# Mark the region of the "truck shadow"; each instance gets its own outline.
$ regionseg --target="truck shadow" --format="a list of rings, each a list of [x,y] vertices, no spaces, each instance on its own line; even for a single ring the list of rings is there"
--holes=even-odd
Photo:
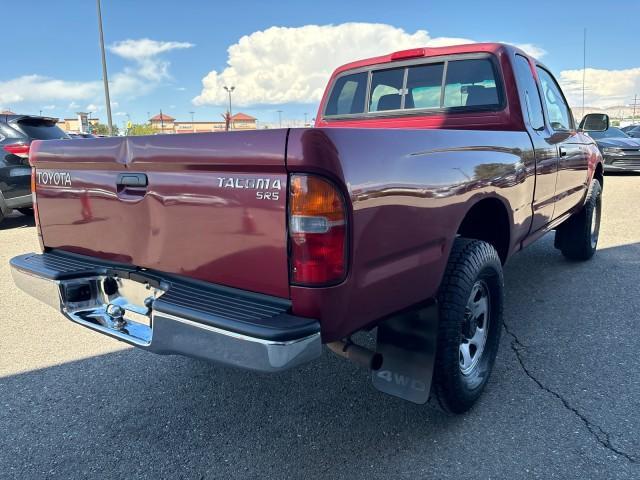
[[[14,212],[8,216],[3,219],[0,223],[0,230],[19,228],[31,227],[35,226],[35,222],[33,216],[29,216]]]
[[[503,345],[492,381],[480,404],[466,416],[447,416],[427,407],[410,404],[374,391],[364,371],[326,352],[319,361],[279,375],[256,374],[178,357],[161,357],[130,349],[0,379],[0,470],[14,469],[19,476],[34,478],[47,471],[66,479],[99,470],[105,477],[146,475],[153,477],[241,478],[362,477],[375,470],[377,476],[424,476],[450,450],[456,450],[456,457],[477,455],[478,444],[469,438],[486,438],[487,432],[497,438],[521,435],[522,422],[535,413],[520,405],[523,395],[529,395],[530,382],[514,375],[517,365],[507,345]],[[592,262],[578,265],[567,262],[552,248],[552,238],[547,238],[515,257],[506,270],[507,295],[506,318],[513,327],[525,330],[549,328],[544,318],[532,326],[524,313],[533,309],[538,295],[558,295],[558,281],[565,299],[580,294],[584,284],[567,280],[605,269],[638,268],[639,243],[601,250]],[[399,472],[397,456],[409,452],[420,456],[422,463]],[[513,419],[513,425],[505,425],[505,417]]]

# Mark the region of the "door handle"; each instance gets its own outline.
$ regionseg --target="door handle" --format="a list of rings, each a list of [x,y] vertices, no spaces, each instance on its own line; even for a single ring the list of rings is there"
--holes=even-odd
[[[561,147],[559,147],[559,153],[560,157],[564,157],[567,156],[567,152],[565,148]]]
[[[117,187],[146,187],[148,184],[148,180],[146,174],[140,173],[124,173],[118,175],[117,182]]]

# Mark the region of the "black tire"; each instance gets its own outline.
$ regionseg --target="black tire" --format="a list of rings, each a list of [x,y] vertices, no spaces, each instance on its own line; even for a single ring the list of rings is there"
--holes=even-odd
[[[590,259],[595,253],[599,236],[602,202],[602,188],[600,183],[596,178],[592,182],[584,207],[578,212],[572,216],[557,228],[555,238],[555,247],[558,248],[567,259],[579,261],[584,261]]]
[[[499,344],[502,327],[502,318],[504,290],[502,266],[499,256],[494,247],[483,241],[458,237],[454,242],[441,286],[438,293],[439,313],[439,321],[437,347],[432,393],[437,406],[450,413],[463,413],[470,409],[479,398],[486,385],[493,367]],[[472,322],[480,329],[479,319],[471,319],[469,306],[473,300],[471,295],[480,284],[488,299],[487,315],[484,320],[485,336],[483,349],[476,349],[475,366],[469,365],[463,369],[463,343],[468,342],[469,330]]]
[[[28,216],[34,216],[34,211],[32,207],[28,207],[24,208],[18,208],[17,210],[22,214]]]

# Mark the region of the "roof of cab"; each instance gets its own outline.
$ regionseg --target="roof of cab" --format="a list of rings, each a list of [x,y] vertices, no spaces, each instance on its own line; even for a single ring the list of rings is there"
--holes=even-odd
[[[499,43],[471,43],[465,44],[437,47],[427,47],[417,48],[395,52],[386,55],[364,59],[348,63],[337,68],[333,75],[341,73],[347,70],[363,67],[393,62],[406,59],[427,58],[449,55],[471,53],[496,53],[501,50],[512,49],[527,55],[515,46]]]

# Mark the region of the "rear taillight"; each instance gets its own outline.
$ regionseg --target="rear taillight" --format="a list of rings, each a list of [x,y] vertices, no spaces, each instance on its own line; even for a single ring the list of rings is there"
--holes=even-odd
[[[330,181],[312,175],[293,174],[290,178],[289,205],[290,265],[292,283],[302,285],[317,286],[337,283],[345,278],[346,270],[346,246],[347,218],[343,196]]]
[[[28,158],[29,154],[30,146],[29,144],[15,143],[17,144],[11,144],[3,146],[3,149],[7,152],[14,155],[18,156],[22,158]]]

